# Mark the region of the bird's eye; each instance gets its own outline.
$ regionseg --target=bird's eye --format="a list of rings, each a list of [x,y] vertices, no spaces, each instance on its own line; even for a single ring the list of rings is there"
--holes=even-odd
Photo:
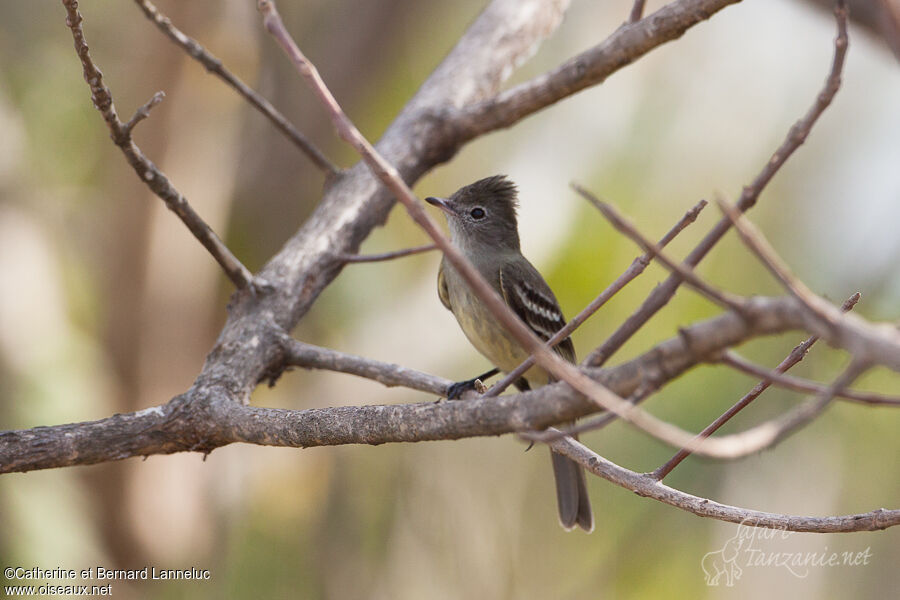
[[[474,220],[479,220],[485,217],[486,213],[484,209],[480,207],[475,207],[470,211],[470,215]]]

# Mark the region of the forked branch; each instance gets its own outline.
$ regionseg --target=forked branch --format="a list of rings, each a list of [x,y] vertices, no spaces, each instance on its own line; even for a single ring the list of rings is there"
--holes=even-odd
[[[238,289],[252,288],[254,275],[236,258],[222,241],[160,170],[143,153],[131,138],[134,125],[149,115],[149,110],[163,98],[158,94],[138,110],[133,118],[125,124],[119,120],[111,92],[104,82],[102,73],[91,58],[82,27],[83,19],[78,9],[78,0],[62,0],[68,15],[66,22],[72,33],[76,50],[81,62],[85,79],[91,90],[93,104],[101,114],[109,129],[114,142],[120,149],[138,176],[182,221],[219,264]]]
[[[265,98],[247,85],[223,65],[222,61],[210,52],[196,40],[188,36],[175,26],[167,16],[160,12],[158,8],[148,0],[134,0],[147,18],[156,25],[159,30],[194,59],[232,88],[264,116],[296,146],[307,156],[312,163],[330,177],[336,176],[340,170],[325,157],[320,150]]]
[[[750,185],[745,187],[735,205],[737,211],[743,213],[753,207],[768,183],[805,140],[820,117],[830,104],[839,88],[848,45],[847,24],[848,13],[846,0],[837,0],[834,13],[837,27],[837,31],[831,68],[824,85],[806,114],[792,126],[782,144],[778,147]],[[683,281],[680,275],[674,273],[653,291],[636,311],[599,347],[584,360],[584,364],[601,366],[655,314],[672,298]],[[727,217],[723,217],[685,259],[684,264],[695,268],[730,229],[732,223]],[[639,24],[648,20],[644,18]]]

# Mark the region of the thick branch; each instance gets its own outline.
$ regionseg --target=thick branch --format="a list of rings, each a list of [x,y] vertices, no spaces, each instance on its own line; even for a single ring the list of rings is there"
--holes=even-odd
[[[572,58],[555,69],[503,92],[491,99],[467,108],[455,119],[463,129],[466,138],[472,138],[494,130],[511,126],[523,118],[584,89],[601,83],[611,75],[664,43],[677,39],[693,26],[711,18],[715,13],[740,0],[679,0],[666,4],[663,8],[639,21],[623,25],[600,44]]]
[[[239,391],[227,388],[229,368],[215,369],[187,393],[165,405],[92,422],[0,432],[0,473],[119,460],[134,456],[194,450],[205,451],[234,442],[299,447],[348,444],[378,444],[495,435],[517,431],[535,430],[597,412],[598,407],[561,383],[523,394],[449,402],[405,405],[341,407],[294,411],[241,406]],[[710,356],[757,336],[782,332],[803,325],[803,310],[793,298],[753,298],[748,304],[749,319],[730,312],[682,329],[682,334],[662,343],[640,357],[613,368],[587,370],[591,377],[623,397],[643,387],[659,388]],[[327,368],[341,365],[341,370],[363,376],[380,377],[385,363],[329,352],[322,356],[297,342],[296,354],[282,333],[241,346],[243,353],[251,355],[261,347],[273,347],[281,365],[287,345],[288,363]],[[422,385],[424,374],[406,370],[393,373],[390,383],[419,389],[425,385],[444,385],[438,378]],[[254,381],[271,377],[272,372],[255,372]]]
[[[190,451],[206,452],[222,443],[209,443],[210,432],[215,429],[207,411],[208,403],[199,397],[192,400],[189,406],[182,397],[177,397],[165,405],[125,414],[118,414],[101,420],[46,427],[37,427],[25,430],[0,432],[0,473],[18,472],[108,462],[132,457]]]

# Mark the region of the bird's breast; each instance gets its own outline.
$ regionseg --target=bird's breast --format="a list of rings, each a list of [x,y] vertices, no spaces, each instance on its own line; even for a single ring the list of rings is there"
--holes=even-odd
[[[449,282],[448,289],[452,311],[465,335],[473,346],[494,365],[506,373],[513,370],[526,359],[529,355],[515,339],[506,330],[493,315],[482,301],[476,297],[465,282],[461,280]],[[524,374],[532,388],[547,384],[548,378],[547,373],[539,367],[534,367]],[[447,271],[446,277],[459,277],[455,272]]]

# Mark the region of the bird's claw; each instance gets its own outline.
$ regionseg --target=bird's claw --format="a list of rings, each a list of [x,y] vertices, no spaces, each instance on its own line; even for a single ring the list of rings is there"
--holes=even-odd
[[[451,384],[447,389],[447,400],[460,400],[466,392],[475,392],[482,395],[487,389],[481,379],[476,377],[472,379],[458,382]]]

